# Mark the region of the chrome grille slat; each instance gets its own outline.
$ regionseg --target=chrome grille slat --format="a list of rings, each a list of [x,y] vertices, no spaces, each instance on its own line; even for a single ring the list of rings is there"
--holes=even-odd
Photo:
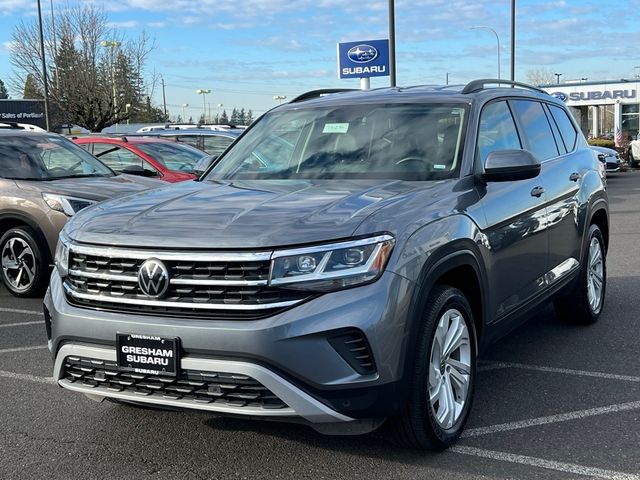
[[[252,317],[264,317],[290,307],[306,299],[310,294],[269,285],[270,255],[243,253],[208,253],[199,258],[192,252],[158,252],[90,247],[72,245],[69,256],[69,273],[63,285],[70,303],[80,306],[118,311],[138,311],[142,313],[175,316],[185,316],[248,319]],[[143,263],[150,258],[162,259],[170,276],[168,288],[160,299],[146,296],[139,285],[138,274]]]
[[[153,396],[185,401],[226,403],[238,406],[262,409],[288,409],[287,404],[254,378],[214,372],[202,372],[191,370],[181,370],[177,377],[157,375],[136,374],[119,370],[115,362],[106,361],[97,367],[93,358],[67,357],[63,365],[62,377],[65,381],[94,388],[101,388],[118,392],[129,392],[143,396]]]

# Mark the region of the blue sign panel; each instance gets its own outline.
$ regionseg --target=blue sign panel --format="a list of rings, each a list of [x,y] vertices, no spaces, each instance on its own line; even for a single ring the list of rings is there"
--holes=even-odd
[[[382,40],[374,40],[355,42],[340,43],[337,45],[338,67],[339,78],[360,78],[389,75],[389,41],[386,39]]]

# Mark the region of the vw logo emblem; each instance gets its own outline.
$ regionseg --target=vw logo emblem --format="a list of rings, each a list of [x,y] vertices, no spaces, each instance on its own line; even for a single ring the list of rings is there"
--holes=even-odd
[[[348,58],[352,61],[356,63],[367,63],[374,60],[378,56],[378,52],[376,48],[372,46],[366,44],[362,44],[353,47],[347,51]]]
[[[163,296],[168,289],[170,281],[169,276],[169,272],[164,263],[157,259],[152,258],[145,261],[140,267],[138,273],[138,283],[142,293],[150,297],[159,298]]]

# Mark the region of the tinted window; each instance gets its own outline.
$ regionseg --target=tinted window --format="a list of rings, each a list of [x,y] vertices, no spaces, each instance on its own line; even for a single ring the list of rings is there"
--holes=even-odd
[[[139,143],[135,146],[139,149],[159,163],[172,170],[178,170],[191,172],[198,161],[205,155],[202,151],[187,145],[177,143],[165,142],[151,142],[147,143]]]
[[[219,155],[225,151],[228,146],[232,143],[234,139],[229,137],[221,136],[204,136],[204,151],[211,155]]]
[[[112,169],[119,171],[129,166],[143,166],[142,158],[136,155],[128,150],[113,144],[103,143],[94,143],[94,155],[100,159],[104,163]]]
[[[517,100],[512,102],[514,113],[518,119],[524,131],[527,141],[527,148],[538,160],[543,161],[555,157],[559,154],[552,131],[542,106],[539,102],[523,100]]]
[[[210,177],[226,179],[250,178],[281,179],[311,178],[330,179],[334,178],[367,179],[374,178],[416,180],[432,180],[455,177],[458,173],[462,148],[464,121],[466,105],[386,105],[364,104],[324,108],[300,108],[275,111],[268,114],[249,131],[240,138],[210,173]]]
[[[477,152],[483,165],[487,157],[491,152],[501,150],[520,149],[522,148],[512,115],[506,102],[500,101],[489,104],[483,109],[480,122],[479,134]]]
[[[556,123],[560,131],[564,143],[568,151],[572,151],[575,147],[578,136],[574,126],[566,111],[558,107],[549,104],[549,108]]]
[[[80,147],[62,137],[54,135],[19,135],[13,136],[3,135],[0,141],[0,175],[4,178],[38,180],[47,180],[59,178],[87,177],[98,176],[112,176],[113,172]]]

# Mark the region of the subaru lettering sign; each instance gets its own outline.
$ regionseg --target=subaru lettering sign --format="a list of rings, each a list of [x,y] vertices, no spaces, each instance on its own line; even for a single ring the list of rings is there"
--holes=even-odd
[[[387,39],[382,40],[374,40],[354,42],[339,43],[337,46],[338,54],[338,70],[339,78],[362,78],[378,76],[389,76],[389,43]]]

